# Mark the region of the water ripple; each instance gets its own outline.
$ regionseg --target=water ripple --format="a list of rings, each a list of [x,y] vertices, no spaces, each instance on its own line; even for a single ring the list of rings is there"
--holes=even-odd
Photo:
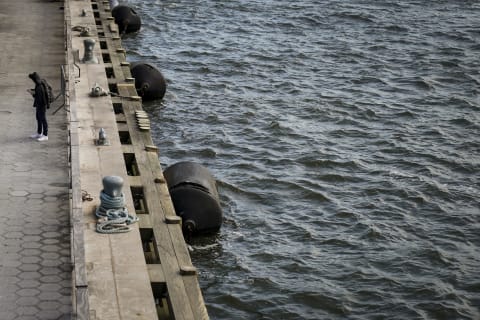
[[[162,153],[160,159],[163,167],[186,159],[204,164],[216,175],[225,219],[221,232],[212,238],[198,239],[191,244],[193,262],[200,269],[200,282],[211,318],[220,319],[479,319],[480,208],[479,87],[480,34],[478,30],[480,7],[476,1],[374,1],[370,0],[286,1],[187,1],[127,0],[141,14],[144,23],[140,33],[124,38],[129,60],[146,60],[158,65],[168,80],[168,92],[163,102],[143,103],[152,120],[152,134]]]

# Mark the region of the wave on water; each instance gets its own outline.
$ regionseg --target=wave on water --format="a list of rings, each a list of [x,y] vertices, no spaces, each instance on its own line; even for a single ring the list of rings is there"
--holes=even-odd
[[[164,102],[143,103],[152,120],[152,134],[161,151],[160,160],[163,167],[185,160],[200,162],[216,176],[225,219],[221,231],[212,237],[196,239],[189,243],[193,262],[200,271],[199,280],[211,319],[479,319],[480,212],[479,99],[480,34],[474,26],[479,25],[480,5],[475,1],[374,1],[370,0],[288,1],[185,1],[127,0],[144,19],[141,32],[123,39],[129,60],[145,60],[158,66],[169,82]]]

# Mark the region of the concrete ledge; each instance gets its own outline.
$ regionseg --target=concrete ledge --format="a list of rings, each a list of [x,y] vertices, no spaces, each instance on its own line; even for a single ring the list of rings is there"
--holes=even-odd
[[[72,187],[72,209],[75,283],[74,285],[76,318],[81,319],[157,319],[157,315],[147,268],[143,254],[138,227],[137,225],[127,234],[104,235],[96,232],[94,212],[99,203],[98,196],[102,187],[102,178],[107,175],[118,175],[124,177],[126,192],[129,187],[111,99],[109,97],[91,98],[88,94],[95,83],[108,89],[107,79],[97,36],[91,37],[96,40],[95,55],[99,58],[100,64],[83,64],[75,59],[75,51],[79,52],[78,57],[83,57],[83,38],[71,30],[73,26],[88,26],[93,34],[98,33],[90,1],[66,1],[65,11],[68,45],[67,51],[69,64],[68,72],[69,92]],[[98,147],[93,144],[100,128],[105,128],[112,146]],[[83,202],[81,195],[83,189],[93,197],[93,201]],[[130,212],[134,212],[131,196],[127,191],[127,207]],[[83,9],[90,13],[85,17],[80,16]],[[74,65],[79,65],[79,71]]]
[[[91,319],[158,319],[158,314],[176,319],[209,319],[197,278],[197,271],[192,265],[181,229],[180,220],[175,213],[158,158],[158,149],[154,144],[150,135],[150,122],[136,91],[118,32],[108,9],[108,2],[68,1],[66,14],[68,38],[70,114],[70,127],[72,171],[72,202],[73,237],[75,270],[76,295],[83,298],[75,308]],[[98,196],[102,187],[101,180],[105,175],[115,175],[123,177],[127,208],[131,214],[136,213],[140,220],[129,233],[108,235],[96,233],[94,212],[99,203]],[[99,64],[75,64],[83,54],[83,38],[71,30],[71,26],[88,26],[97,42],[94,52]],[[88,94],[95,83],[110,91],[114,91],[119,96],[92,98]],[[100,128],[104,128],[110,140],[110,146],[96,146],[94,142]],[[135,158],[135,174],[129,177],[124,152]],[[81,191],[86,191],[93,197],[93,201],[80,201]],[[120,133],[126,134],[130,144],[122,144]],[[84,8],[90,13],[86,18],[80,14]],[[83,249],[80,243],[83,235]]]

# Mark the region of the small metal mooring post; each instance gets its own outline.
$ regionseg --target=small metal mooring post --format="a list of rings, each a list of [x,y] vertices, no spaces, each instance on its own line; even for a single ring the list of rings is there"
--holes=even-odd
[[[91,96],[89,97],[97,97],[106,96],[109,94],[97,83],[96,82],[94,86],[93,86],[89,95]]]
[[[96,41],[93,39],[88,38],[90,39],[84,39],[84,58],[83,56],[82,62],[86,64],[98,64],[98,59],[94,56],[93,51]]]
[[[80,36],[83,37],[87,37],[92,36],[91,31],[90,33],[90,28],[88,27],[83,27],[81,31],[80,32]]]
[[[110,144],[107,138],[106,132],[105,132],[104,128],[102,128],[99,130],[99,134],[97,142],[96,140],[96,145],[104,145],[102,146],[110,145]]]

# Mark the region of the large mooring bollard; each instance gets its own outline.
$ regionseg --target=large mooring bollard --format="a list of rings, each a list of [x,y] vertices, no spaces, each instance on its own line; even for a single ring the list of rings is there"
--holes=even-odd
[[[139,218],[129,215],[125,202],[125,197],[122,191],[124,181],[120,176],[107,176],[102,179],[103,189],[100,193],[100,203],[95,213],[98,219],[97,224],[97,232],[110,234],[127,232],[131,230],[127,225],[137,222]]]
[[[164,77],[160,71],[153,65],[149,63],[143,62],[132,62],[130,66],[130,70],[132,75],[135,79],[135,86],[138,93],[145,101],[158,99],[162,99],[164,97],[166,90],[166,82]]]
[[[139,31],[141,27],[141,20],[140,16],[136,12],[136,11],[128,6],[124,5],[118,5],[113,8],[111,13],[114,18],[115,23],[118,25],[121,34],[127,33],[131,33]]]
[[[175,209],[177,215],[182,218],[182,229],[184,234],[188,236],[198,234],[215,232],[219,230],[222,223],[223,217],[215,180],[211,173],[204,167],[199,164],[191,162],[179,162],[167,168],[164,172],[165,177]]]
[[[98,64],[98,60],[97,57],[95,57],[93,52],[96,41],[93,39],[88,38],[83,41],[84,45],[84,57],[82,58],[82,62],[86,64]]]

